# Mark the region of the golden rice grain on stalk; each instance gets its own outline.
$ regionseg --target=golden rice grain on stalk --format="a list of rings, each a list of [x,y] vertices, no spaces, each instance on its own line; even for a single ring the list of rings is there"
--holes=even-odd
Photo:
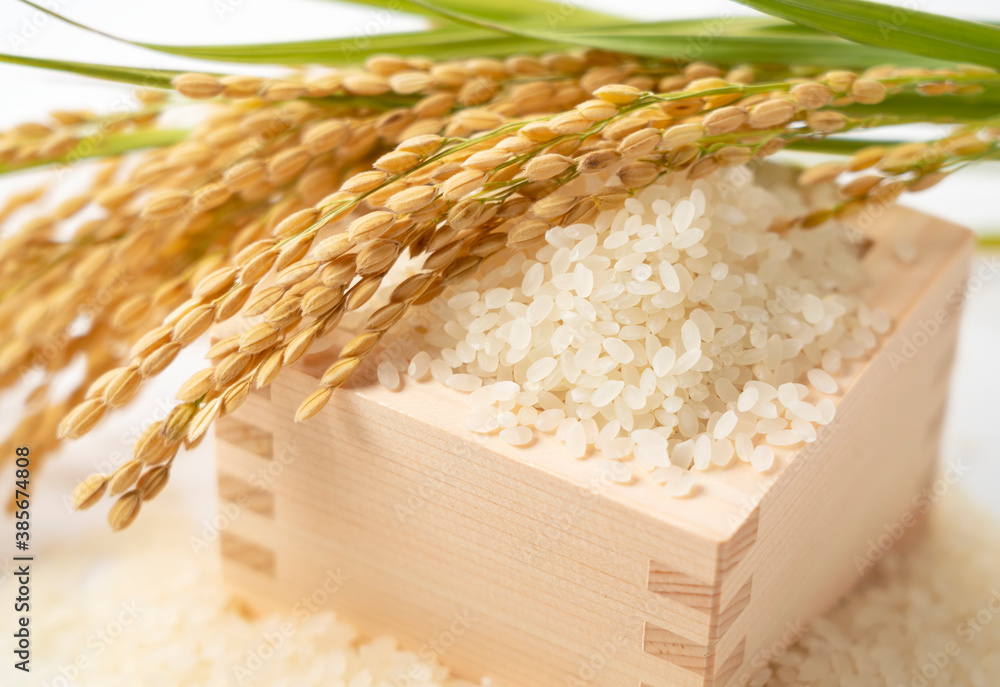
[[[139,368],[140,375],[144,378],[148,378],[156,375],[168,366],[176,357],[182,348],[182,344],[178,342],[174,342],[165,345],[148,354],[141,362]]]
[[[107,482],[107,491],[109,495],[115,496],[131,488],[139,478],[144,468],[144,462],[134,459],[132,459],[118,467],[112,474]]]
[[[142,378],[135,366],[130,366],[119,370],[109,381],[102,394],[104,402],[110,407],[119,407],[129,402],[134,396],[141,384]]]
[[[549,120],[549,127],[553,131],[561,136],[568,134],[578,134],[583,132],[593,126],[593,122],[589,119],[578,112],[565,112]]]
[[[87,399],[96,398],[102,396],[110,383],[120,374],[122,368],[111,368],[91,382],[87,389],[86,396]]]
[[[287,349],[281,349],[279,348],[267,356],[254,373],[253,382],[254,388],[261,389],[270,384],[277,376],[283,365],[283,358]]]
[[[602,121],[616,115],[619,107],[605,100],[596,99],[586,101],[581,103],[576,106],[576,111],[582,116],[590,121]]]
[[[496,95],[498,88],[496,81],[490,77],[478,76],[470,80],[460,87],[456,97],[457,101],[465,107],[480,105],[489,101]]]
[[[230,335],[220,340],[211,346],[205,356],[209,360],[221,360],[238,349],[239,339],[238,335]]]
[[[363,359],[359,357],[349,357],[338,360],[328,367],[321,378],[320,384],[326,390],[332,390],[342,385],[358,367]],[[325,400],[321,403],[325,404]]]
[[[466,127],[471,131],[483,131],[497,128],[503,125],[505,121],[503,116],[495,112],[480,108],[469,108],[456,113],[455,117],[457,122]]]
[[[665,131],[662,137],[660,147],[664,150],[670,151],[699,141],[706,133],[703,125],[698,123],[692,123],[688,124],[682,124],[674,126]]]
[[[167,483],[169,478],[169,471],[170,467],[168,462],[168,464],[156,466],[144,473],[139,480],[137,485],[137,489],[140,494],[143,501],[149,501],[159,494]]]
[[[654,128],[645,128],[630,134],[621,140],[616,151],[626,158],[638,158],[653,152],[660,145],[661,139],[661,132]]]
[[[195,441],[203,435],[219,415],[222,404],[222,398],[218,397],[202,406],[192,417],[187,429],[186,438],[190,441]]]
[[[333,388],[322,388],[315,391],[306,398],[299,407],[294,418],[296,422],[302,422],[316,415],[329,401],[333,393]]]
[[[838,112],[821,110],[819,111],[809,112],[806,116],[806,120],[809,127],[817,132],[830,133],[838,131],[844,128],[848,121],[846,116]]]
[[[315,260],[307,260],[293,265],[281,271],[277,276],[275,283],[281,287],[287,289],[301,282],[315,272],[319,267],[320,263]]]
[[[715,171],[720,166],[713,156],[701,159],[689,167],[687,177],[692,180],[701,178]]]
[[[808,186],[817,185],[829,182],[833,180],[846,169],[846,165],[840,162],[829,162],[816,165],[806,170],[799,176],[798,181],[799,185]]]
[[[426,251],[433,251],[424,260],[423,265],[423,269],[428,270],[437,270],[446,266],[456,259],[462,251],[464,247],[464,241],[460,240],[455,240],[448,243],[444,243],[448,237],[443,235],[441,239],[436,237],[436,241],[430,243],[427,247]]]
[[[269,323],[263,322],[253,326],[242,334],[240,338],[240,349],[243,354],[253,354],[273,347],[277,342],[280,336],[281,332]],[[297,306],[293,309],[297,310]]]
[[[888,149],[886,153],[875,166],[879,169],[890,174],[900,174],[918,166],[928,164],[937,158],[938,154],[930,148],[923,142],[912,142],[898,145]]]
[[[462,163],[464,168],[485,171],[491,171],[506,163],[514,157],[512,153],[501,149],[492,148],[486,150],[480,151],[473,154]]]
[[[448,200],[455,200],[463,197],[479,189],[485,181],[487,176],[486,172],[479,170],[466,170],[457,173],[446,180],[441,188],[442,196]]]
[[[397,322],[403,315],[407,308],[407,303],[390,303],[371,314],[365,326],[367,330],[375,332],[383,332]]]
[[[847,169],[850,171],[859,171],[870,167],[878,163],[884,156],[886,152],[885,148],[878,146],[871,146],[858,151],[851,156],[847,163]]]
[[[338,287],[331,287],[323,285],[319,285],[311,288],[304,294],[300,303],[300,309],[303,315],[308,316],[318,316],[323,314],[340,304],[343,299],[343,289]]]
[[[803,228],[810,228],[821,225],[833,217],[833,211],[829,209],[820,209],[809,213],[803,217],[800,223]]]
[[[169,218],[174,216],[183,210],[191,199],[191,194],[186,190],[173,190],[161,191],[150,197],[147,201],[143,210],[143,214],[148,217],[159,219]]]
[[[444,138],[435,134],[426,134],[405,139],[397,145],[396,149],[401,151],[410,152],[423,156],[429,155],[437,151],[444,143]]]
[[[272,183],[279,184],[285,183],[290,180],[297,174],[302,171],[311,159],[311,154],[306,147],[296,147],[279,153],[269,160],[266,167],[267,177]]]
[[[162,436],[169,442],[174,442],[182,438],[185,434],[191,419],[197,411],[198,407],[196,403],[183,403],[174,407],[168,414],[161,428]]]
[[[59,424],[57,433],[60,438],[76,438],[86,433],[95,426],[103,417],[108,408],[102,399],[89,399],[76,406]]]
[[[647,121],[641,117],[631,117],[611,122],[604,127],[601,132],[602,137],[609,141],[620,141],[630,135],[647,127]]]
[[[594,202],[601,210],[608,209],[613,209],[622,206],[626,200],[631,195],[625,190],[612,187],[605,187],[593,195]]]
[[[923,174],[907,182],[907,190],[911,192],[917,192],[928,189],[936,185],[945,179],[948,174],[939,172],[933,172],[931,173]]]
[[[827,72],[821,79],[836,93],[846,93],[857,78],[856,74],[852,72],[840,70]]]
[[[221,322],[229,319],[237,315],[242,309],[251,295],[254,288],[252,284],[242,284],[236,287],[223,297],[216,307],[213,316],[214,321]]]
[[[366,193],[377,188],[389,178],[387,173],[380,171],[370,171],[359,173],[348,179],[341,186],[341,191],[356,194]]]
[[[369,96],[381,95],[391,90],[389,83],[385,78],[376,74],[362,73],[347,74],[343,80],[342,85],[345,90],[354,95]]]
[[[636,100],[642,93],[639,89],[634,87],[620,84],[610,84],[599,87],[592,91],[594,96],[601,100],[611,103],[617,106],[630,104]]]
[[[797,84],[791,88],[789,92],[797,105],[804,108],[812,110],[818,109],[829,104],[833,96],[830,88],[823,84],[815,82],[807,82]]]
[[[407,171],[420,164],[420,156],[415,153],[397,150],[386,154],[376,160],[373,166],[377,169],[390,174],[399,174]]]
[[[306,208],[293,213],[284,218],[273,230],[272,233],[276,238],[286,239],[296,235],[315,224],[320,218],[320,210],[316,208]]]
[[[552,226],[549,223],[541,220],[526,220],[518,224],[508,232],[507,237],[508,245],[514,246],[528,243],[544,235],[547,230]]]
[[[877,104],[881,102],[885,99],[887,92],[886,88],[881,82],[871,79],[857,79],[850,85],[850,96],[857,102],[861,104]]]
[[[279,255],[279,251],[272,249],[252,259],[240,270],[239,277],[241,285],[253,285],[259,282],[270,270],[275,263]]]
[[[501,60],[493,58],[472,58],[464,61],[464,68],[470,73],[495,80],[501,80],[507,77],[509,74],[505,65]]]
[[[309,251],[314,241],[316,232],[312,229],[308,229],[293,238],[286,240],[279,253],[278,258],[273,266],[275,270],[281,272],[304,257]]]
[[[236,410],[245,402],[249,395],[251,388],[251,379],[246,379],[228,388],[221,398],[222,403],[220,413],[220,415],[226,415],[230,414]],[[190,432],[187,440],[191,440]]]
[[[544,154],[532,158],[525,166],[524,173],[525,178],[532,180],[540,180],[549,179],[557,176],[568,169],[572,164],[572,159],[559,154]]]
[[[467,251],[470,256],[481,258],[487,258],[501,251],[506,245],[507,236],[504,232],[499,231],[484,236],[477,240],[469,247]]]
[[[712,157],[719,166],[724,167],[738,166],[749,162],[752,157],[752,153],[747,147],[741,146],[724,146],[714,152]]]
[[[606,169],[611,165],[617,162],[621,157],[617,150],[609,149],[595,150],[584,155],[577,160],[577,169],[579,173],[584,175],[598,173]]]
[[[459,283],[469,278],[474,274],[481,264],[483,259],[477,256],[470,256],[460,258],[447,267],[441,274],[441,282],[443,286]]]
[[[269,102],[278,102],[292,100],[301,97],[307,93],[307,87],[303,84],[285,80],[273,80],[265,83],[259,94],[262,99]]]
[[[400,252],[401,245],[397,242],[383,239],[376,239],[364,245],[358,253],[356,261],[358,274],[364,276],[380,273],[388,269],[396,260]]]
[[[330,119],[309,126],[302,135],[301,141],[308,149],[311,154],[316,155],[333,150],[347,139],[348,133],[347,125],[336,119]]]
[[[284,349],[274,352],[281,354],[281,364],[285,366],[291,365],[303,356],[319,333],[320,327],[315,324],[299,332],[288,341]],[[257,383],[259,387],[271,382],[267,363],[258,371]],[[268,363],[275,364],[268,358]],[[278,374],[276,369],[273,374]]]
[[[544,143],[552,140],[557,135],[546,122],[540,121],[533,121],[523,126],[520,131],[520,136],[509,139],[512,143],[517,140],[524,139],[534,143]]]
[[[786,100],[780,99],[772,99],[759,104],[752,108],[749,117],[749,125],[756,129],[767,129],[783,126],[789,122],[795,117],[796,109],[794,104]]]
[[[223,184],[207,184],[194,193],[192,199],[192,205],[195,211],[202,212],[213,209],[223,204],[232,195],[232,190]]]
[[[271,307],[267,311],[264,315],[264,319],[267,324],[276,329],[281,330],[292,325],[300,319],[300,310],[301,296],[289,293],[285,293],[287,294]]]
[[[74,490],[72,496],[72,507],[76,510],[85,510],[89,508],[99,501],[106,490],[107,482],[107,476],[100,474],[95,474],[90,476],[80,483]]]
[[[189,311],[177,321],[172,332],[172,339],[183,344],[189,344],[206,332],[213,322],[213,307],[209,305],[201,305]]]
[[[323,285],[330,287],[345,286],[353,279],[356,274],[356,269],[355,256],[351,255],[346,255],[338,258],[330,262],[323,270],[320,275],[320,280]]]
[[[133,490],[120,497],[112,506],[108,515],[108,520],[113,530],[118,531],[125,529],[133,523],[137,516],[141,507],[142,499],[141,493],[137,490]]]
[[[622,168],[617,174],[618,178],[626,189],[632,189],[645,186],[652,182],[659,176],[660,172],[656,165],[650,162],[639,161],[626,164]]]
[[[381,210],[368,213],[351,222],[347,231],[348,238],[353,242],[361,242],[375,238],[379,238],[390,228],[397,217],[396,213],[390,211]]]
[[[234,283],[236,278],[239,273],[238,269],[234,267],[222,267],[205,277],[194,290],[193,296],[206,301],[218,297],[228,290]]]
[[[171,82],[174,88],[183,95],[195,99],[206,99],[214,97],[223,92],[224,84],[217,78],[208,74],[198,73],[186,73],[177,76]]]
[[[226,75],[219,80],[222,85],[222,93],[225,97],[234,98],[247,98],[255,96],[264,85],[264,79],[250,75]]]
[[[943,147],[950,155],[961,156],[974,155],[982,153],[986,151],[990,148],[990,143],[974,134],[965,134],[945,141]]]
[[[866,175],[855,178],[839,187],[838,191],[840,195],[846,198],[853,198],[865,196],[869,191],[883,180],[883,177],[876,175]]]
[[[749,113],[745,108],[736,106],[727,106],[710,112],[705,118],[702,124],[707,135],[712,136],[734,132],[738,130],[748,122],[749,118]]]
[[[719,77],[723,72],[716,66],[707,62],[695,61],[686,65],[683,70],[683,74],[690,79],[699,79],[711,77]]]
[[[406,71],[399,71],[389,76],[388,83],[391,89],[395,92],[401,94],[411,94],[425,92],[431,89],[435,83],[435,79],[429,74],[423,71],[411,70]]]
[[[139,357],[161,346],[170,340],[173,327],[170,325],[162,325],[149,331],[140,338],[133,346],[130,352],[130,357],[135,358]]]
[[[196,401],[203,396],[213,387],[214,368],[209,367],[201,370],[195,373],[184,382],[175,394],[177,399],[182,401],[189,402]]]
[[[358,309],[374,296],[381,284],[382,275],[377,274],[364,277],[353,286],[347,293],[345,299],[345,307],[349,310],[353,311]]]
[[[572,208],[579,199],[576,197],[568,195],[551,195],[542,198],[532,204],[529,209],[530,216],[545,220],[553,220],[562,216]]]
[[[262,181],[266,173],[266,165],[263,161],[256,159],[249,159],[240,161],[227,168],[222,174],[222,180],[232,191],[240,191],[249,188]]]

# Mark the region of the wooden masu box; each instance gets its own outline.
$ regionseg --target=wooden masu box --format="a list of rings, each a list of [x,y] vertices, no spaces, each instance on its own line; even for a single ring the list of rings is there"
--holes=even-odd
[[[844,369],[836,420],[799,451],[780,451],[774,469],[762,475],[745,466],[701,472],[696,495],[679,501],[664,496],[653,483],[622,485],[604,481],[592,461],[573,461],[555,439],[545,435],[526,448],[512,448],[495,437],[478,438],[463,429],[464,395],[431,382],[404,381],[403,391],[387,392],[366,369],[318,415],[307,423],[293,424],[294,409],[316,384],[330,357],[321,353],[305,359],[220,422],[216,433],[220,500],[235,514],[221,535],[224,575],[235,594],[256,611],[325,605],[369,636],[390,633],[424,658],[432,656],[470,680],[489,674],[501,686],[683,687],[745,685],[778,643],[796,640],[798,629],[836,602],[856,581],[872,542],[913,508],[913,497],[933,479],[959,316],[973,242],[968,230],[899,207],[886,213],[863,260],[875,284],[869,304],[889,311],[895,325],[869,361]],[[900,240],[916,246],[916,260],[905,264],[894,249]],[[404,672],[395,684],[412,683]]]

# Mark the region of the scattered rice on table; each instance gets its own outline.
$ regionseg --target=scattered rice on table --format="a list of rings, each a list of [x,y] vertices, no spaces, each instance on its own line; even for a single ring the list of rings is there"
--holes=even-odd
[[[136,525],[145,536],[110,538],[103,529],[46,551],[44,565],[37,566],[34,595],[39,610],[34,617],[33,677],[39,686],[235,687],[242,684],[272,687],[368,687],[403,684],[415,687],[472,687],[473,683],[450,678],[445,667],[422,662],[416,653],[399,651],[393,638],[360,641],[355,631],[326,611],[245,620],[229,603],[219,580],[215,550],[194,554],[187,539],[192,529],[175,526],[186,514],[175,507]],[[770,668],[751,684],[772,687],[994,687],[1000,683],[1000,526],[956,489],[933,508],[927,530],[919,530],[884,556],[863,584],[811,628],[790,634],[799,643],[790,648],[779,641],[760,657],[761,666],[770,658]],[[90,665],[76,669],[74,681],[63,680],[82,656]],[[12,639],[4,632],[0,648],[8,656]],[[240,683],[237,667],[252,669],[252,676]],[[10,598],[10,579],[0,585],[4,598]]]

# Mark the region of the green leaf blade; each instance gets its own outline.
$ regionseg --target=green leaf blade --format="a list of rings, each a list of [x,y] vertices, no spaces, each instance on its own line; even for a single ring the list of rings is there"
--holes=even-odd
[[[118,82],[153,88],[171,88],[171,80],[183,72],[168,70],[136,68],[104,64],[88,63],[29,57],[0,53],[0,62],[52,70]]]
[[[837,0],[833,2],[816,2],[812,0],[736,0],[741,3],[765,13],[867,45],[904,51],[917,55],[946,61],[971,63],[1000,69],[1000,28],[983,23],[962,20],[912,9],[885,5],[865,0]]]

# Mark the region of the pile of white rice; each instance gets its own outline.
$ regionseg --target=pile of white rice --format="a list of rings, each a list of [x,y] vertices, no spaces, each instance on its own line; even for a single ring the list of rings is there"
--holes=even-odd
[[[417,653],[400,650],[390,636],[368,641],[327,611],[246,620],[229,602],[219,582],[217,554],[211,549],[196,556],[187,540],[195,531],[187,510],[168,500],[144,515],[127,535],[111,537],[99,521],[87,536],[66,537],[37,556],[33,581],[33,659],[30,680],[3,684],[29,684],[41,687],[142,685],[146,687],[364,687],[407,685],[414,687],[473,687],[473,683],[451,678],[444,667],[424,662]],[[756,658],[764,673],[751,684],[772,687],[993,687],[1000,684],[1000,527],[955,489],[931,510],[929,531],[905,539],[886,555],[866,581],[812,628],[791,627],[787,637],[795,646],[779,641]],[[12,636],[6,630],[0,638],[0,652],[11,658]],[[0,594],[6,600],[14,598],[11,579],[4,574]],[[0,675],[10,675],[7,663]]]
[[[242,605],[232,600],[223,585],[217,546],[204,543],[205,523],[193,523],[190,506],[170,497],[148,510],[125,536],[111,536],[102,522],[96,522],[86,536],[64,536],[46,526],[49,547],[36,553],[32,578],[32,656],[30,676],[21,676],[12,669],[13,628],[8,625],[0,637],[0,648],[7,660],[0,668],[0,684],[13,687],[257,687],[365,687],[407,685],[414,687],[475,687],[475,683],[450,677],[448,669],[417,651],[402,651],[393,637],[361,638],[355,629],[305,597],[285,614],[248,619]],[[14,597],[13,560],[0,567],[0,592],[6,603]]]
[[[503,441],[516,446],[531,444],[537,432],[553,433],[576,459],[594,455],[623,463],[616,479],[628,482],[635,467],[652,473],[674,495],[686,494],[691,483],[686,471],[723,467],[738,459],[763,472],[773,466],[776,448],[814,441],[819,427],[832,421],[839,374],[845,361],[863,358],[890,325],[886,312],[869,310],[863,303],[864,278],[858,252],[839,223],[781,233],[767,230],[775,218],[804,210],[803,198],[788,176],[759,169],[756,182],[749,168],[725,169],[693,182],[679,174],[668,176],[626,201],[623,209],[602,211],[592,223],[555,227],[547,232],[544,245],[531,255],[520,254],[440,297],[408,323],[428,334],[410,361],[384,360],[378,376],[390,389],[399,387],[398,367],[415,379],[431,378],[468,394],[471,411],[463,424],[474,433],[498,433]],[[567,192],[582,196],[618,180],[613,176],[579,178]]]

